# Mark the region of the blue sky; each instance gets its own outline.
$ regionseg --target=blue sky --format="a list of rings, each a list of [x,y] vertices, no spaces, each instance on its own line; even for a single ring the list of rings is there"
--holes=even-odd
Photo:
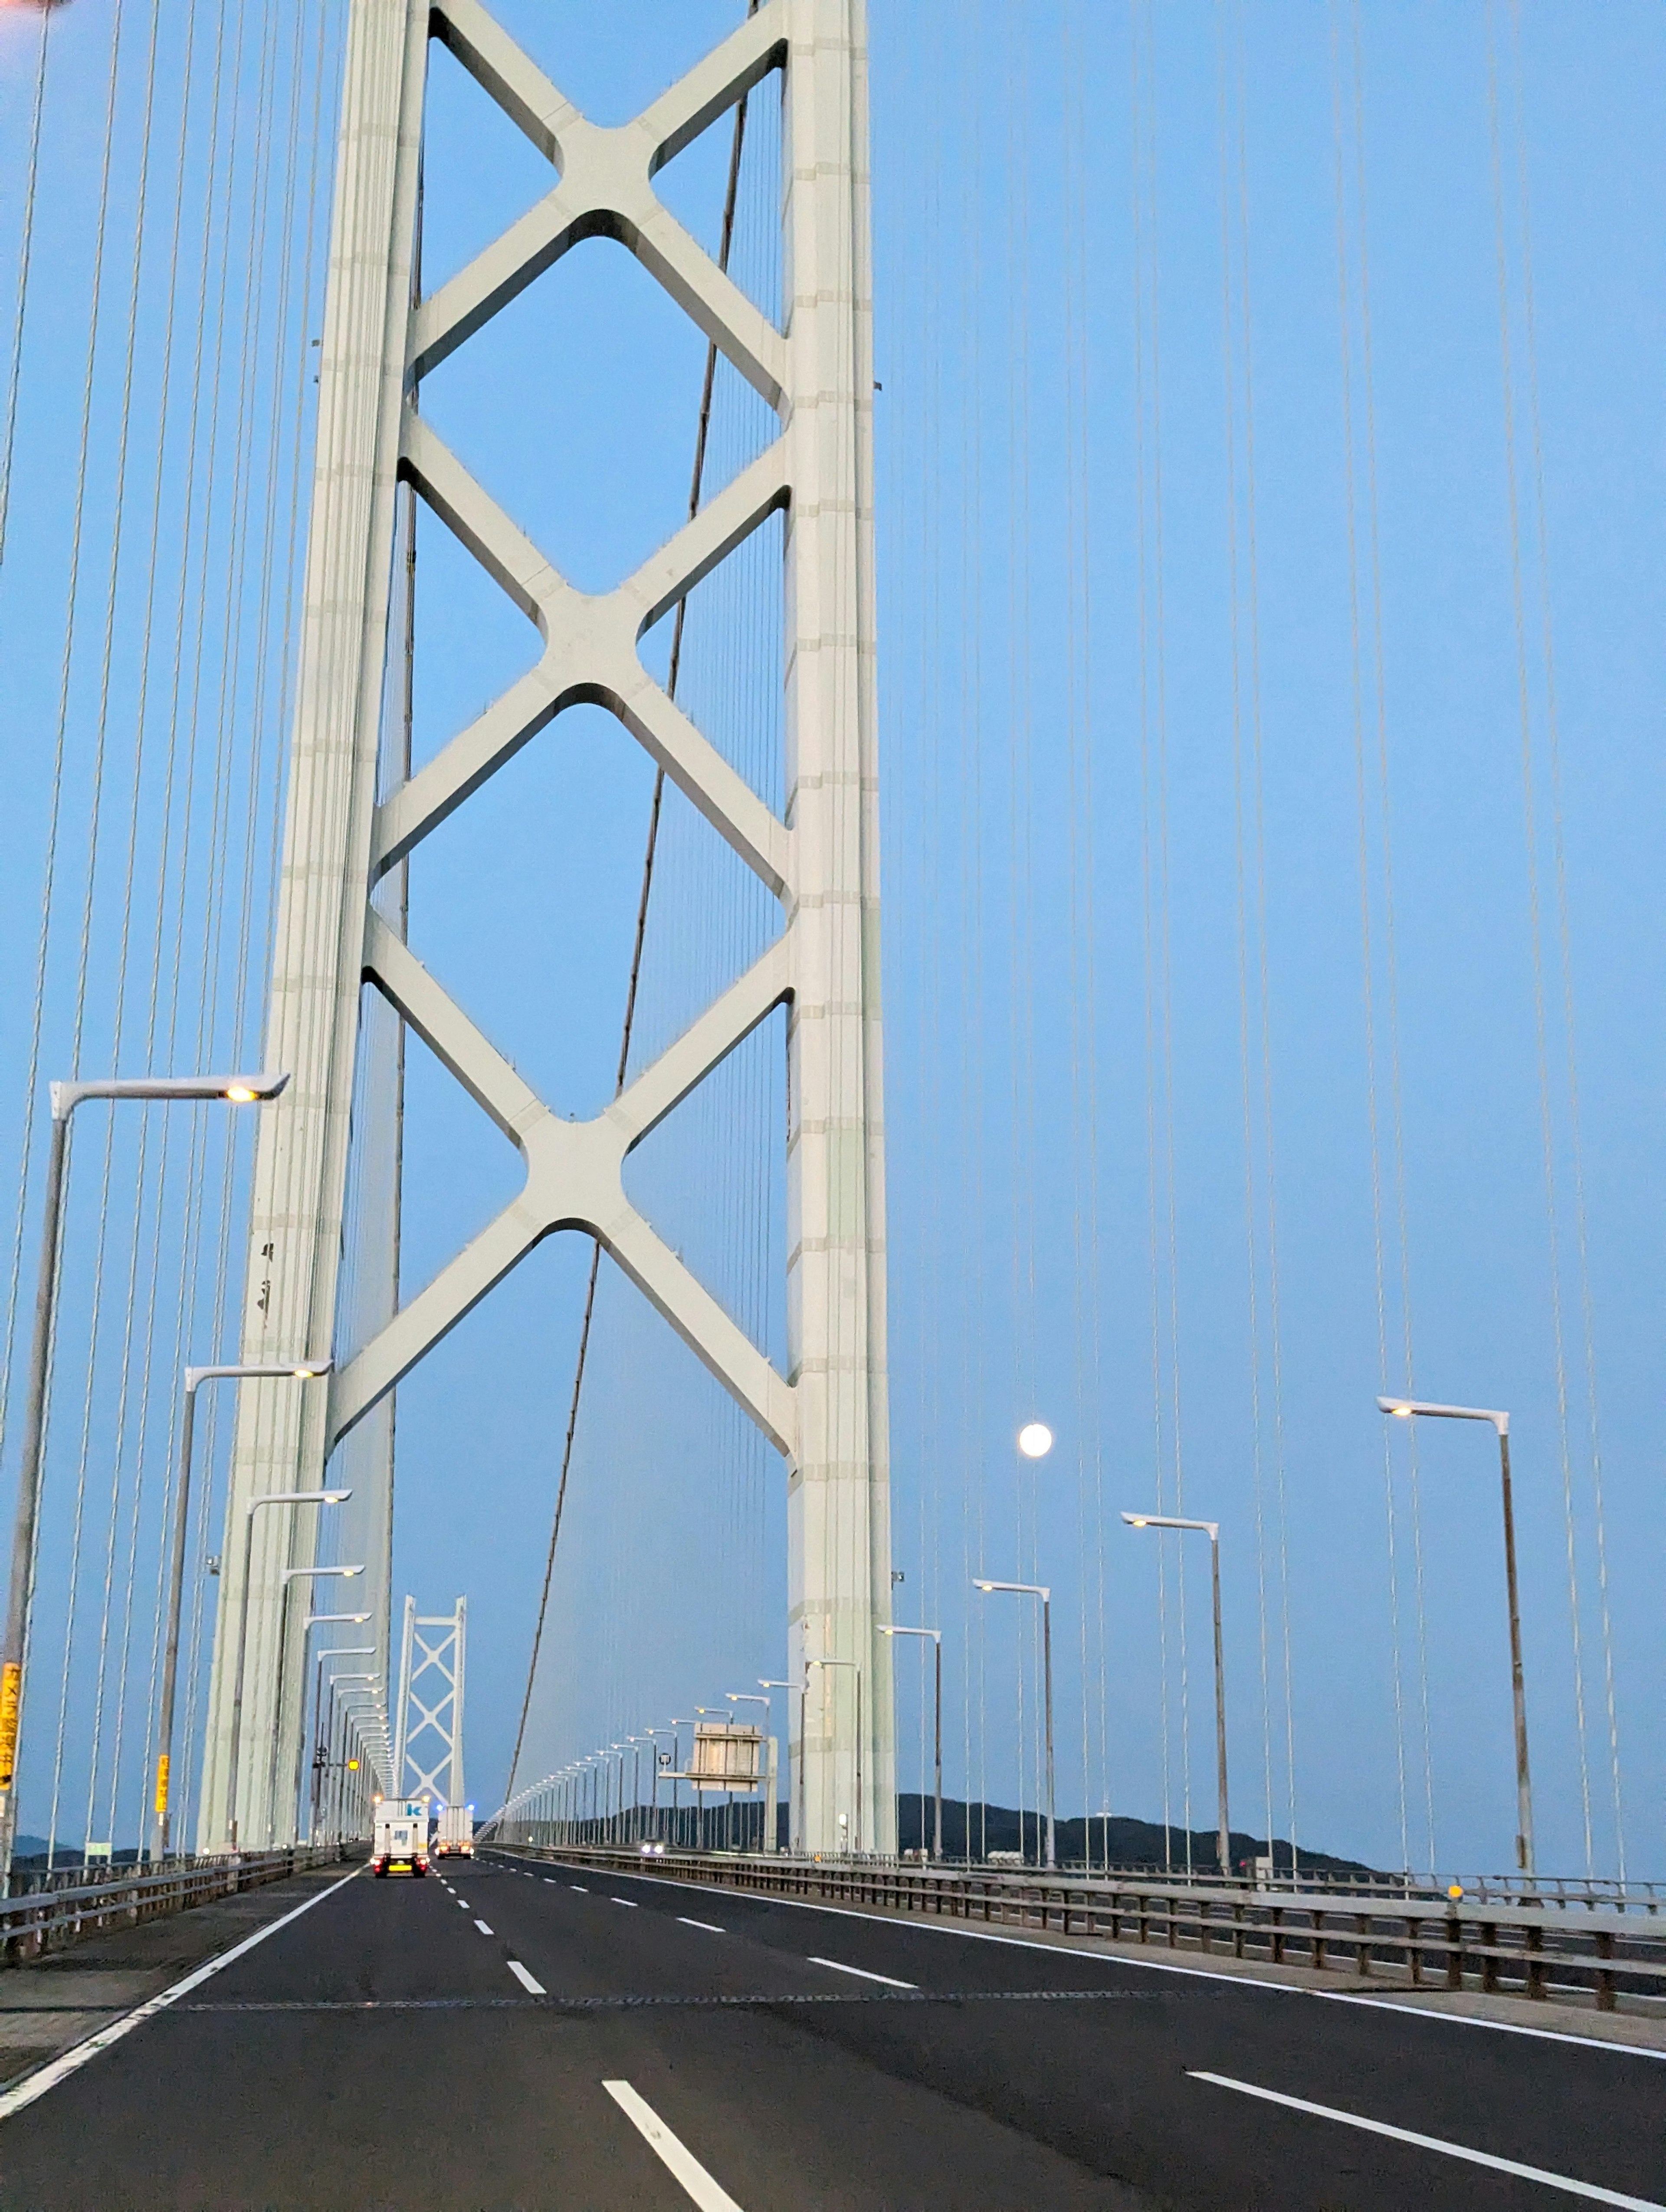
[[[1656,1347],[1663,1287],[1658,1166],[1663,28],[1657,10],[1548,5],[1088,7],[1078,0],[873,10],[897,1617],[941,1622],[949,1706],[950,1788],[1033,1799],[1036,1656],[1015,1612],[990,1613],[967,1586],[979,1571],[1055,1588],[1062,1804],[1213,1819],[1206,1577],[1117,1520],[1121,1508],[1177,1504],[1223,1523],[1235,1823],[1395,1863],[1498,1868],[1513,1830],[1495,1468],[1484,1431],[1427,1428],[1386,1462],[1375,1395],[1411,1380],[1420,1393],[1513,1413],[1541,1863],[1615,1862],[1610,1676],[1629,1865],[1659,1872],[1662,1650]],[[653,1317],[606,1271],[527,1757],[538,1769],[783,1670],[783,1516],[778,1467]],[[555,1103],[579,1113],[605,1097],[617,1048],[649,778],[625,736],[592,710],[565,716],[425,848],[412,872],[412,941]],[[430,380],[424,408],[555,561],[582,585],[623,574],[677,524],[686,495],[702,348],[653,284],[615,248],[578,252]],[[400,1391],[395,1600],[468,1592],[471,1765],[477,1796],[500,1787],[515,1723],[569,1388],[586,1254],[564,1241],[536,1255]],[[95,0],[60,11],[20,416],[17,506],[1,576],[15,799],[0,833],[0,1063],[15,1148],[68,556],[64,485],[78,423],[110,17]],[[767,1034],[668,1126],[640,1163],[643,1202],[765,1342],[781,1235],[779,1043]],[[645,970],[644,1034],[670,1034],[769,925],[722,851],[684,810],[670,819]],[[532,657],[532,634],[434,526],[419,537],[416,746],[420,756]],[[545,68],[605,119],[632,112],[739,13],[645,0],[605,20],[564,3],[501,9]],[[443,55],[436,56],[427,173],[429,281],[444,276],[541,189],[543,167]],[[422,1279],[514,1187],[514,1155],[418,1049],[411,1060],[404,1262]],[[763,788],[778,735],[766,547],[691,616],[686,697]],[[0,21],[0,203],[15,210],[33,20]],[[767,287],[775,149],[759,117],[738,249],[748,283]],[[255,790],[268,806],[282,702],[280,598],[250,583],[248,633],[273,628]],[[69,1042],[83,857],[70,842],[46,1036]],[[710,237],[723,136],[685,155],[666,196]],[[112,732],[135,697],[143,602],[124,569]],[[91,766],[99,658],[79,660],[68,727],[76,795]],[[733,389],[720,393],[716,469],[737,466],[763,434]],[[104,546],[114,455],[96,420],[88,546]],[[114,235],[130,250],[136,136],[119,137]],[[1012,1439],[1039,1412],[1059,1443],[1038,1471],[1022,1470]],[[920,1703],[901,1668],[904,1780],[916,1779]],[[139,317],[141,412],[157,356],[159,291]],[[110,959],[94,960],[92,1037],[108,1054]],[[116,1400],[94,1392],[94,1460]]]

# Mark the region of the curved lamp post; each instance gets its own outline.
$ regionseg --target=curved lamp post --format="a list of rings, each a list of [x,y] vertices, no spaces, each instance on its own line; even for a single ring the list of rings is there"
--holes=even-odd
[[[942,1638],[940,1630],[923,1627],[907,1627],[891,1624],[880,1626],[879,1632],[888,1637],[904,1636],[931,1639],[933,1646],[934,1665],[934,1758],[935,1785],[933,1858],[940,1862],[943,1856],[942,1820]]]
[[[1494,1428],[1499,1449],[1517,1800],[1517,1858],[1519,1869],[1529,1876],[1535,1873],[1533,1815],[1517,1582],[1509,1434],[1509,1412],[1378,1396],[1377,1402],[1381,1412],[1396,1418],[1426,1417],[1486,1422]]]
[[[1006,1593],[1035,1596],[1040,1599],[1043,1616],[1047,1813],[1045,1863],[1049,1871],[1056,1867],[1054,1728],[1050,1632],[1050,1587],[1012,1582],[977,1579],[972,1586],[985,1594]]]
[[[1201,1520],[1123,1512],[1121,1518],[1136,1530],[1150,1528],[1200,1531],[1209,1535],[1211,1552],[1218,1775],[1218,1849],[1219,1869],[1224,1879],[1231,1874],[1226,1725],[1225,1717],[1225,1690],[1219,1559],[1219,1523]]]
[[[196,1396],[201,1384],[211,1381],[258,1379],[314,1380],[330,1373],[334,1363],[327,1360],[313,1363],[266,1364],[262,1362],[185,1367],[179,1443],[179,1464],[173,1530],[167,1630],[155,1753],[152,1856],[155,1860],[166,1856],[169,1841],[169,1784],[183,1590],[188,1535],[188,1510],[192,1470]]]
[[[255,1513],[269,1505],[309,1504],[340,1504],[351,1498],[351,1490],[317,1490],[270,1492],[252,1499],[246,1510],[242,1582],[241,1585],[227,1790],[227,1832],[230,1849],[238,1848],[237,1787],[240,1752],[241,1718],[246,1666],[246,1641]]]
[[[70,1120],[77,1105],[90,1100],[188,1103],[220,1100],[240,1105],[266,1103],[280,1095],[289,1080],[287,1073],[246,1075],[119,1079],[99,1081],[54,1081],[50,1086],[51,1129],[42,1215],[42,1239],[16,1496],[7,1611],[0,1657],[0,1878],[9,1893],[11,1861],[16,1824],[16,1768],[24,1686],[24,1646],[34,1568],[49,1375],[59,1271],[59,1241]]]

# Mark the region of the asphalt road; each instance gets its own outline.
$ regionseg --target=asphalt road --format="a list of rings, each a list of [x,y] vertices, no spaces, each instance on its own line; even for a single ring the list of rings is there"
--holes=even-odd
[[[480,1862],[421,1882],[351,1879],[0,2124],[0,2206],[9,2212],[166,2207],[422,2212],[553,2207],[565,2212],[1129,2212],[1162,2207],[1195,2212],[1515,2212],[1578,2202],[1666,2204],[1666,2060],[1128,1961],[630,1878]],[[1539,2179],[1458,2156],[1462,2150],[1539,2170]]]

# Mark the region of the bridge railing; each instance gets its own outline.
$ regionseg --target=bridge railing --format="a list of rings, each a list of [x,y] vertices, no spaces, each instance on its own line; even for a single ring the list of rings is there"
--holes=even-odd
[[[948,1918],[1314,1970],[1389,1987],[1511,1994],[1533,1999],[1657,2012],[1666,2004],[1666,1925],[1607,1908],[1571,1914],[1565,1905],[1437,1898],[1280,1894],[1243,1885],[1189,1885],[1164,1880],[1075,1877],[759,1856],[684,1853],[523,1844],[489,1847],[508,1856],[637,1873],[765,1895],[823,1899],[912,1917]]]
[[[1065,1862],[1052,1873],[1061,1879],[1162,1885],[1246,1896],[1314,1894],[1448,1904],[1454,1877],[1419,1872],[1307,1867],[1223,1877],[1207,1867],[1163,1869],[1148,1862]],[[1600,1877],[1534,1875],[1510,1873],[1458,1876],[1462,1907],[1513,1903],[1578,1911],[1602,1910],[1666,1916],[1666,1882]],[[934,1860],[921,1851],[897,1854],[824,1854],[817,1863],[995,1876],[1039,1875],[1041,1869],[1015,1855]],[[610,1834],[602,1822],[576,1835],[540,1820],[483,1824],[477,1840],[512,1848],[551,1845],[633,1851],[641,1839]],[[666,1850],[724,1860],[759,1856],[747,1850],[704,1851],[662,1834]]]
[[[342,1860],[346,1848],[333,1844],[168,1861],[158,1868],[141,1865],[100,1881],[36,1887],[0,1900],[0,1964],[18,1964],[112,1926],[131,1926]]]

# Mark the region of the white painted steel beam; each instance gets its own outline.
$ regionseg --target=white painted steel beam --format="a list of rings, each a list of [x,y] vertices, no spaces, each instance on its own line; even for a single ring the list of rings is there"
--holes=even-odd
[[[419,1616],[413,1595],[404,1601],[399,1680],[392,1759],[392,1794],[455,1805],[465,1802],[464,1737],[467,1598],[459,1596],[451,1615]]]
[[[632,123],[606,130],[590,122],[475,0],[352,0],[302,653],[269,1046],[270,1062],[295,1070],[290,1102],[261,1133],[243,1357],[256,1359],[275,1331],[322,1352],[331,1334],[362,983],[371,981],[522,1152],[526,1179],[518,1197],[339,1370],[310,1428],[272,1392],[251,1403],[234,1468],[233,1518],[258,1491],[316,1479],[329,1452],[541,1238],[567,1228],[595,1237],[770,1438],[788,1468],[791,1634],[810,1680],[806,1739],[792,1747],[803,1846],[895,1849],[888,1607],[890,1580],[873,564],[872,361],[864,17],[861,0],[770,0]],[[369,902],[373,888],[569,704],[605,706],[782,904],[780,939],[603,1112],[582,1123],[552,1114]],[[437,436],[413,404],[416,383],[582,239],[599,235],[630,251],[781,417],[781,437],[614,592],[576,592]],[[778,1373],[623,1195],[625,1155],[778,1006],[788,1007],[789,1374]],[[396,488],[403,477],[539,631],[538,664],[375,807]],[[642,635],[778,510],[787,517],[782,598],[789,734],[786,818],[776,817],[649,674],[640,656]],[[429,300],[410,299],[419,124],[429,36],[441,40],[557,173],[554,188]],[[656,171],[778,69],[785,71],[788,313],[779,331],[663,207],[653,186]],[[218,1650],[203,1836],[212,1843],[225,1811],[215,1796],[228,1655]],[[289,1534],[274,1530],[256,1571],[264,1586],[292,1549]],[[257,1838],[271,1815],[245,1792],[240,1832]]]

